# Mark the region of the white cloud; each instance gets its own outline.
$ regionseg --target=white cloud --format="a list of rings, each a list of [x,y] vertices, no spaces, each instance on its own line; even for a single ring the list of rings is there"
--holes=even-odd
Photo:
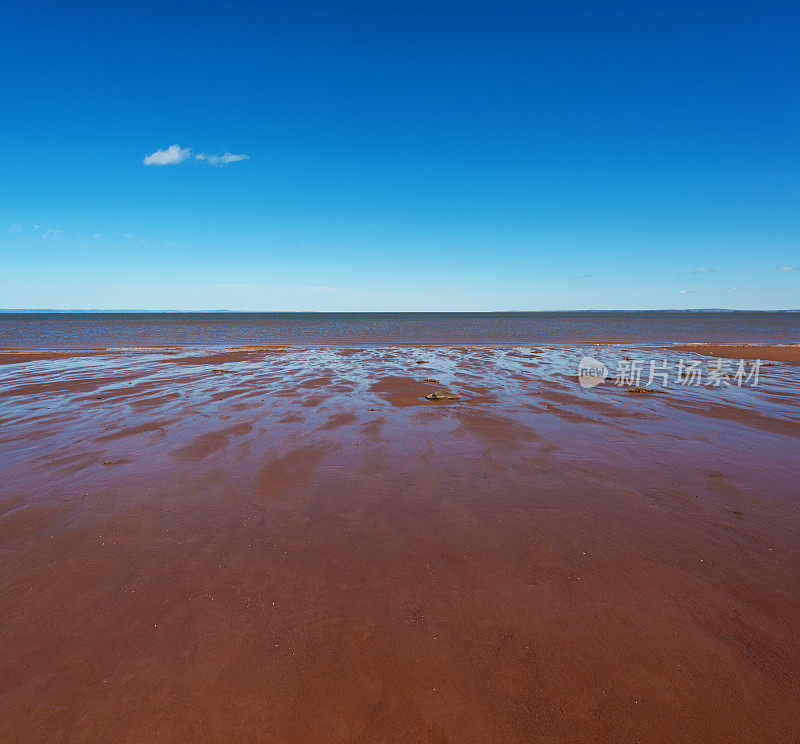
[[[714,269],[702,268],[702,267],[694,270],[692,273],[697,274],[703,274],[714,273],[715,271]]]
[[[249,159],[249,156],[245,154],[234,154],[226,151],[225,153],[211,155],[204,153],[199,153],[195,156],[196,160],[207,163],[211,165],[222,165],[236,162],[240,162]]]
[[[737,286],[733,286],[729,289],[732,291],[740,291],[744,288]]]
[[[780,271],[794,271],[796,270],[795,267],[789,266],[784,266],[779,268]]]
[[[193,149],[180,147],[176,143],[165,149],[161,149],[145,156],[142,161],[144,165],[153,166],[176,165],[193,157]],[[249,159],[249,155],[231,153],[227,151],[220,154],[195,153],[194,160],[216,166],[224,165]]]
[[[689,290],[681,289],[683,290],[678,290],[673,293],[676,294],[681,295],[683,294],[687,294],[691,292]]]
[[[142,161],[144,165],[151,166],[156,166],[173,165],[178,164],[190,158],[192,152],[191,148],[181,148],[178,144],[174,144],[162,150],[156,150],[155,152],[145,156]]]

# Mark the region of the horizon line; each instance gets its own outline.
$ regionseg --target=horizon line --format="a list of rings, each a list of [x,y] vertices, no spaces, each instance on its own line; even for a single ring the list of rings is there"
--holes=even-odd
[[[86,313],[97,314],[123,313],[128,314],[253,314],[257,313],[270,314],[445,314],[477,313],[484,314],[515,313],[519,314],[528,313],[665,313],[669,312],[682,313],[722,312],[731,313],[756,312],[771,313],[793,313],[800,312],[800,308],[748,309],[724,308],[686,308],[606,309],[538,309],[518,310],[506,309],[484,310],[239,310],[217,309],[194,309],[180,310],[172,309],[90,308],[0,308],[0,314],[28,313],[55,314],[59,313],[68,314]]]

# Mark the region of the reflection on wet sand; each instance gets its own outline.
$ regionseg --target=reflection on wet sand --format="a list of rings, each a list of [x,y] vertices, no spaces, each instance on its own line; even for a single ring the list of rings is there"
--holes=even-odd
[[[787,363],[763,369],[758,387],[670,387],[644,397],[608,383],[582,390],[575,378],[581,356],[600,358],[610,368],[636,348],[568,347],[161,350],[121,353],[0,355],[0,633],[0,742],[408,741],[439,742],[535,741],[792,742],[800,704],[799,575],[800,368]],[[460,401],[426,401],[435,388],[455,391]]]

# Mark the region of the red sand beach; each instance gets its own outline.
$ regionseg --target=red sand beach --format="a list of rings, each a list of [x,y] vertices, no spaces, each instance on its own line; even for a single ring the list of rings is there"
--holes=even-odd
[[[583,390],[575,378],[583,355],[602,359],[612,372],[624,356],[650,359],[653,349],[584,347],[274,349],[0,354],[0,636],[0,742],[73,743],[108,742],[795,742],[800,721],[800,492],[800,367],[782,362],[762,369],[758,386],[651,386],[655,393],[635,396],[613,383]],[[436,388],[456,391],[461,401],[437,404],[423,397]],[[722,350],[687,347],[656,352],[671,359]],[[784,359],[752,348],[734,355]]]
[[[740,344],[728,345],[698,344],[696,345],[674,345],[668,348],[673,351],[691,352],[706,356],[731,359],[756,359],[786,362],[794,364],[800,364],[800,344],[773,344],[769,345],[757,344]]]

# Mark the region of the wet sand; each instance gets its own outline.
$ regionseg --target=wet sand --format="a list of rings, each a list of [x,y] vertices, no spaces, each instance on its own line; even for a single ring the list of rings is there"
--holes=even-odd
[[[800,344],[779,345],[749,344],[723,345],[699,344],[697,345],[676,345],[669,348],[674,351],[686,351],[713,357],[733,359],[757,359],[800,364]]]
[[[763,369],[758,387],[671,387],[640,397],[609,383],[584,391],[574,378],[580,357],[595,356],[613,369],[623,356],[649,356],[638,348],[587,346],[185,350],[24,355],[0,366],[0,742],[37,742],[795,742],[800,708],[800,493],[800,369],[789,363]],[[433,389],[453,389],[462,399],[454,403],[425,400]],[[669,349],[676,360],[701,349]]]

